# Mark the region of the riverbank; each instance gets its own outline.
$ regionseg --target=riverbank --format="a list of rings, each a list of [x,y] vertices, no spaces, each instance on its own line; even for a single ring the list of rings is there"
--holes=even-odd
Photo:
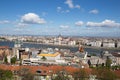
[[[67,47],[80,47],[77,45],[64,45],[52,44],[41,43],[35,42],[23,42],[23,43],[36,44],[48,45],[53,46],[59,46],[62,47],[60,46]]]
[[[67,49],[74,53],[75,51],[76,53],[79,49],[78,46],[71,46],[73,47],[69,46],[64,46],[60,45],[56,46],[58,45],[47,44],[44,44],[32,42],[23,42],[23,43],[22,47],[27,48],[33,48],[42,49],[51,48],[56,49],[54,48],[63,49]],[[109,51],[111,53],[116,52],[120,52],[120,49],[111,49],[99,48],[88,46],[89,47],[85,46],[83,47],[84,49],[84,51],[86,51],[91,54],[96,53],[94,54],[99,54],[103,51]],[[14,46],[14,42],[12,41],[0,41],[0,46],[10,46],[8,47],[13,48]]]
[[[45,45],[52,46],[65,47],[69,47],[76,48],[80,46],[76,45],[64,45],[52,44],[41,43],[35,42],[22,42],[25,43],[34,44],[38,44]],[[113,50],[120,50],[120,48],[113,48],[101,47],[88,46],[83,46],[83,48],[87,48],[98,49],[107,49],[110,50],[108,49]]]

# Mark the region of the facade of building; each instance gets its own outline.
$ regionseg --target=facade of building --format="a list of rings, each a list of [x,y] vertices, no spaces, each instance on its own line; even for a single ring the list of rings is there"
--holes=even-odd
[[[115,58],[115,63],[114,61],[115,65],[120,65],[120,52],[116,53],[112,53],[112,54]]]
[[[5,55],[8,59],[8,62],[10,62],[9,58],[10,58],[11,53],[12,55],[12,50],[7,46],[0,46],[0,63],[3,63],[4,61],[4,59]]]
[[[76,45],[76,41],[74,40],[70,41],[69,40],[68,45]]]
[[[0,46],[0,56],[5,55],[10,55],[10,50],[8,46]]]
[[[89,60],[90,60],[91,66],[96,67],[98,65],[105,64],[105,60],[100,58],[96,56],[91,56]]]
[[[113,42],[103,42],[103,47],[114,48],[115,47],[115,43]]]
[[[120,42],[117,42],[117,48],[120,48]]]
[[[100,41],[93,41],[95,42],[90,42],[91,46],[97,47],[101,47],[102,42]]]

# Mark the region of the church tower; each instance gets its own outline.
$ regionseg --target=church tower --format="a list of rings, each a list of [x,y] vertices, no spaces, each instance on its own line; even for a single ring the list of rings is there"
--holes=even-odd
[[[79,52],[82,53],[84,52],[84,50],[82,46],[79,46]]]

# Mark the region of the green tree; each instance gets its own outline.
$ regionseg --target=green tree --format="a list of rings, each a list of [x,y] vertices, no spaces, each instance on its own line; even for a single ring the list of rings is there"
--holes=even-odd
[[[11,60],[11,64],[15,64],[17,59],[16,57],[12,57]]]
[[[8,70],[4,70],[0,69],[0,80],[12,80],[13,79],[13,75],[12,71]]]
[[[32,74],[28,68],[21,68],[18,72],[19,76],[23,77],[22,78],[22,80],[33,80],[34,79],[34,75]]]
[[[5,56],[4,59],[4,63],[7,64],[8,62],[7,56]]]
[[[74,73],[73,75],[75,80],[86,80],[87,77],[88,79],[89,73],[86,73],[88,72],[84,69],[81,69],[75,72]]]
[[[46,57],[44,56],[43,55],[41,59],[44,61],[46,60]]]
[[[19,65],[22,65],[22,59],[20,59],[20,61]]]
[[[13,78],[13,74],[12,71],[8,70],[7,71],[6,69],[5,74],[7,80],[11,80]]]
[[[52,80],[70,80],[70,79],[66,71],[64,70],[57,72],[56,75]]]
[[[22,80],[33,80],[34,79],[34,75],[30,73],[26,73],[28,74],[24,74],[24,77],[23,75]]]
[[[102,80],[116,80],[116,76],[114,72],[110,70],[106,69],[108,70],[104,70],[106,71],[102,74]]]
[[[106,63],[106,68],[110,69],[111,68],[112,60],[108,57],[107,56]]]
[[[95,73],[93,74],[98,76],[96,77],[101,80],[116,80],[116,78],[117,78],[115,73],[111,70],[104,68],[97,68],[95,69],[94,70]]]

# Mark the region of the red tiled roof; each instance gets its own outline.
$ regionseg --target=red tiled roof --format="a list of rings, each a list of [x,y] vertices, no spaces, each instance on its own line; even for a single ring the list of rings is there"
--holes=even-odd
[[[25,68],[29,69],[32,73],[36,73],[36,71],[40,70],[43,72],[41,74],[48,74],[48,75],[52,73],[57,73],[58,71],[65,70],[69,73],[71,74],[79,69],[77,68],[76,68],[68,66],[55,66],[57,65],[51,66],[17,66],[13,65],[15,66],[7,65],[2,65],[4,64],[0,65],[0,69],[9,70],[13,71],[17,71],[23,68]],[[44,72],[45,70],[45,73]],[[50,72],[51,71],[53,72]]]
[[[0,49],[8,49],[10,47],[8,46],[0,46]]]

